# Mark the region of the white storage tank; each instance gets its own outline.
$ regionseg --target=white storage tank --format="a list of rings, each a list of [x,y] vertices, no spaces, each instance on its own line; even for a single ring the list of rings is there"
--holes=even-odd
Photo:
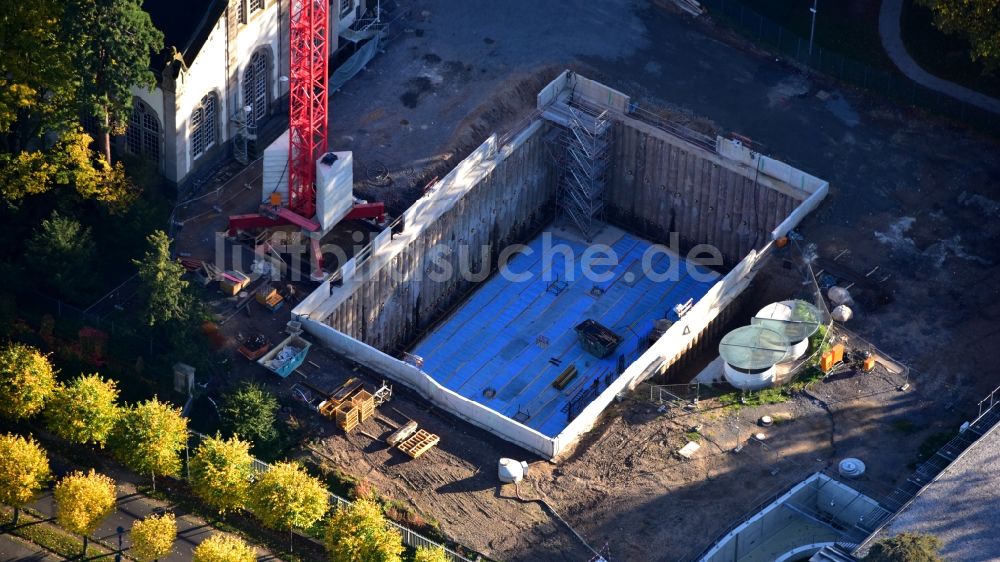
[[[820,324],[820,313],[814,305],[802,300],[788,300],[770,304],[762,308],[750,322],[754,325],[760,325],[784,335],[787,339],[791,347],[791,353],[787,360],[799,359],[807,353],[809,345],[809,338],[817,331]]]
[[[760,325],[751,325],[738,328],[725,335],[719,345],[719,351],[724,363],[723,373],[725,378],[732,386],[744,390],[758,390],[774,384],[776,371],[775,365],[788,359],[790,352],[790,345],[785,336],[776,331]]]
[[[527,475],[528,465],[527,461],[518,461],[507,458],[501,458],[499,462],[498,471],[498,475],[501,482],[506,483],[514,483],[519,482]]]

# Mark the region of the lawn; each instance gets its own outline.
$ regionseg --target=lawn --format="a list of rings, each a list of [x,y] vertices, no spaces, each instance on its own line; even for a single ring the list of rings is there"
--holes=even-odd
[[[895,68],[883,49],[878,31],[879,2],[871,0],[818,0],[814,44],[877,68],[893,70]],[[810,11],[814,0],[740,0],[745,6],[799,36],[808,40],[812,19]]]
[[[968,54],[968,44],[962,37],[943,33],[933,26],[933,16],[930,9],[916,4],[913,0],[905,0],[901,20],[902,36],[907,50],[913,59],[923,68],[936,76],[962,85],[994,97],[1000,97],[1000,73],[989,76],[983,74],[984,66],[971,60]]]

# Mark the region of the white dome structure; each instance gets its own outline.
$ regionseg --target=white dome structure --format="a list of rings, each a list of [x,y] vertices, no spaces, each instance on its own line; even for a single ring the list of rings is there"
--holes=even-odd
[[[791,348],[787,339],[783,334],[761,325],[751,325],[737,328],[724,336],[719,345],[719,352],[724,362],[723,371],[724,376],[731,385],[742,390],[758,390],[774,384],[777,364],[788,359]]]
[[[762,308],[751,321],[751,325],[760,325],[784,335],[788,340],[791,346],[791,355],[785,360],[793,360],[802,357],[808,351],[809,343],[808,338],[818,330],[820,323],[820,314],[817,308],[808,302],[801,300],[788,300],[770,304]]]

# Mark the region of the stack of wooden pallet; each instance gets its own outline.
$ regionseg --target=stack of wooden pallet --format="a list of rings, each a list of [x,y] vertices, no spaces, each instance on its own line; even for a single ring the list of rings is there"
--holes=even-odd
[[[405,453],[412,458],[416,459],[437,444],[440,440],[439,436],[420,429],[415,434],[398,444],[397,448]]]
[[[375,411],[375,403],[374,396],[365,390],[361,390],[351,398],[352,402],[358,409],[359,421],[362,423],[372,417]]]
[[[336,423],[346,432],[352,431],[360,422],[360,409],[354,402],[345,402],[334,408]]]

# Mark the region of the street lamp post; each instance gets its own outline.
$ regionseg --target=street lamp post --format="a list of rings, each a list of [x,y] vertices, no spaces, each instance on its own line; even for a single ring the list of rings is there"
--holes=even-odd
[[[814,0],[813,6],[809,9],[812,15],[811,29],[810,33],[809,46],[809,53],[811,57],[813,48],[813,43],[815,28],[817,10],[818,4],[818,0]]]

